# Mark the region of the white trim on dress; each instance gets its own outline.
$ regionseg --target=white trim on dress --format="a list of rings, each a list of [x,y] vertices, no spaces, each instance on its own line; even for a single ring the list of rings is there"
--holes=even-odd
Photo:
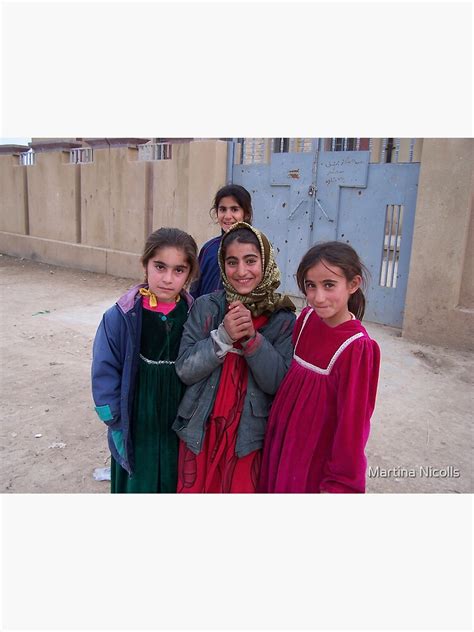
[[[347,339],[336,351],[332,357],[326,369],[321,368],[306,361],[299,357],[296,353],[296,351],[300,337],[310,315],[315,311],[312,307],[306,315],[304,320],[296,342],[293,357],[298,364],[316,373],[329,376],[336,361],[343,351],[354,341],[359,338],[364,336],[363,332],[360,332]],[[355,315],[351,314],[352,319],[355,319]]]

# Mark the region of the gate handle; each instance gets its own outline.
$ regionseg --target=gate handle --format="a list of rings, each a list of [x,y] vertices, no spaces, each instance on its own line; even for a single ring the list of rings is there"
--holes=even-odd
[[[324,215],[329,222],[334,222],[334,219],[331,219],[321,205],[318,199],[319,198],[315,198],[318,205]]]

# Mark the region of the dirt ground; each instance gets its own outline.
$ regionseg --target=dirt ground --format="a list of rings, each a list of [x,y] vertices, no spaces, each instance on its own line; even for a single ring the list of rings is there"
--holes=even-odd
[[[0,255],[1,313],[1,390],[3,417],[0,434],[1,440],[0,488],[2,492],[103,493],[109,492],[109,482],[93,480],[93,470],[110,464],[105,425],[99,421],[94,411],[90,391],[90,369],[92,341],[102,314],[133,283],[129,280],[54,266]],[[366,327],[382,348],[382,363],[377,406],[372,421],[372,429],[366,452],[369,466],[367,488],[368,492],[452,492],[459,493],[472,492],[472,397],[473,371],[472,354],[408,342],[400,336],[400,330],[368,323]]]

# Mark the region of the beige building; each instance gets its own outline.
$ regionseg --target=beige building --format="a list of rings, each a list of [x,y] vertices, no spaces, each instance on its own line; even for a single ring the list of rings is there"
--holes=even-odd
[[[208,213],[215,191],[227,181],[227,141],[182,139],[178,142],[149,142],[145,139],[34,139],[30,147],[0,146],[0,251],[7,254],[139,280],[142,275],[139,259],[145,238],[156,226],[177,226],[193,234],[199,245],[218,233]],[[402,335],[414,340],[463,349],[474,349],[474,326],[473,149],[472,139],[420,139],[415,143],[403,138],[390,145],[380,139],[370,140],[371,162],[385,161],[388,150],[400,157],[410,154],[421,163],[413,242]],[[271,139],[251,139],[255,142],[243,146],[264,161],[271,150]],[[231,161],[245,164],[247,156],[238,145]],[[312,139],[273,139],[284,141],[303,147]],[[370,139],[333,139],[337,141],[360,140],[360,148],[365,149]]]

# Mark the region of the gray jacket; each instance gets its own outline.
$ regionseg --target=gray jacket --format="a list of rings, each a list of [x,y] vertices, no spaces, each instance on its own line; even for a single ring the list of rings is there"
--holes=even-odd
[[[173,428],[191,451],[197,454],[201,451],[205,433],[205,426],[214,404],[224,360],[215,341],[215,334],[226,313],[225,291],[219,291],[198,298],[192,307],[185,325],[175,368],[179,377],[188,387],[180,404]],[[260,329],[253,344],[242,352],[249,368],[247,391],[237,434],[236,453],[239,458],[262,447],[270,406],[277,389],[289,367],[293,354],[292,338],[295,316],[290,310],[283,309],[271,314],[267,323]]]

